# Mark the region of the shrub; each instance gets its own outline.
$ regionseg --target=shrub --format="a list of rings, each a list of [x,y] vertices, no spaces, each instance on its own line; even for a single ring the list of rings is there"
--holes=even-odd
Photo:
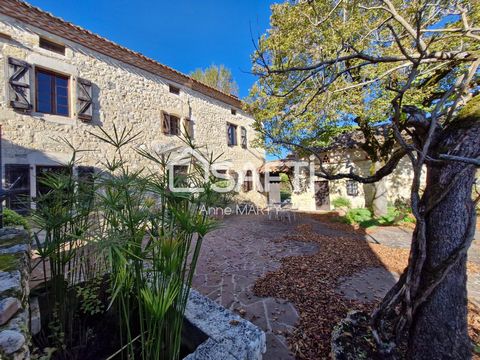
[[[348,199],[344,197],[338,197],[332,200],[332,205],[336,208],[346,208],[350,209],[351,207],[351,201]]]
[[[26,229],[29,229],[29,224],[26,218],[19,214],[13,210],[7,208],[3,208],[3,218],[4,226],[23,226],[25,230]]]
[[[410,223],[415,222],[415,220],[410,213],[406,213],[404,208],[400,209],[392,206],[388,206],[387,214],[378,218],[375,218],[370,210],[365,208],[357,208],[348,210],[347,214],[341,219],[348,224],[358,224],[363,228],[367,228],[375,226],[388,226],[395,225],[401,223]]]
[[[371,211],[365,208],[356,208],[354,209],[350,209],[345,216],[346,221],[351,224],[359,224],[372,220],[372,215]]]

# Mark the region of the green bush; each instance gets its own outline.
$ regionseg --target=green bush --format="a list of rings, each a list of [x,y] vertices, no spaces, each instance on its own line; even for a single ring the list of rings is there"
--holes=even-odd
[[[407,222],[415,222],[409,214],[405,214],[402,210],[397,209],[396,207],[390,206],[387,211],[387,214],[378,218],[374,218],[372,213],[369,209],[363,208],[357,208],[348,210],[347,214],[343,217],[343,221],[349,224],[358,224],[363,228],[367,228],[375,226],[389,226]]]
[[[372,215],[371,211],[365,208],[357,208],[353,209],[350,209],[345,216],[346,221],[351,224],[360,224],[360,225],[364,222],[372,220]]]
[[[332,200],[332,204],[334,207],[335,208],[346,208],[350,209],[351,207],[351,201],[348,199],[344,197],[338,197]]]
[[[13,210],[4,207],[3,212],[3,218],[4,226],[22,226],[26,229],[29,229],[29,224],[25,217],[24,217]]]

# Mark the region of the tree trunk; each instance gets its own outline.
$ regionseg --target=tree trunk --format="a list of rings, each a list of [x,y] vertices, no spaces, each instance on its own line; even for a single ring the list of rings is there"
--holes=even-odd
[[[462,246],[467,238],[475,206],[472,200],[472,190],[476,169],[461,162],[440,162],[431,164],[427,168],[427,181],[422,206],[428,207],[429,202],[437,200],[455,178],[455,183],[445,196],[426,216],[426,259],[421,275],[420,292],[427,287],[435,270]],[[415,359],[471,359],[471,345],[467,330],[467,313],[466,266],[467,256],[463,255],[414,315],[409,338],[409,357]],[[478,122],[445,130],[433,153],[435,157],[449,149],[449,154],[477,159],[480,154],[480,127]]]
[[[387,181],[385,178],[375,183],[374,196],[372,204],[373,215],[377,218],[387,215],[388,211],[388,196],[386,182]]]
[[[388,195],[386,183],[387,180],[384,178],[372,184],[366,184],[369,188],[365,195],[366,199],[366,207],[372,210],[372,212],[375,218],[378,218],[382,216],[386,216],[388,211]],[[369,172],[370,176],[371,175],[375,174],[377,170],[381,168],[385,164],[382,162],[373,162],[370,167]]]

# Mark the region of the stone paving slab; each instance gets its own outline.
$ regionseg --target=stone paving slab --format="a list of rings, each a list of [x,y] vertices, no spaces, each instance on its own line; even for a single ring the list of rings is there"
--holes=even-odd
[[[392,273],[383,268],[369,268],[357,273],[348,278],[339,281],[338,292],[349,298],[359,300],[370,301],[374,299],[381,299],[392,285],[397,281],[400,274]],[[410,229],[395,227],[379,227],[371,233],[366,235],[367,241],[374,243],[397,248],[410,248],[411,237],[413,231]],[[480,307],[480,274],[469,274],[467,282],[468,299]],[[480,264],[480,246],[479,231],[477,231],[473,242],[468,252],[468,260],[475,263]]]
[[[338,280],[339,285],[337,289],[338,293],[348,299],[363,302],[371,302],[381,300],[397,281],[399,277],[399,274],[391,272],[382,267],[371,267],[356,273],[349,277],[340,279]]]

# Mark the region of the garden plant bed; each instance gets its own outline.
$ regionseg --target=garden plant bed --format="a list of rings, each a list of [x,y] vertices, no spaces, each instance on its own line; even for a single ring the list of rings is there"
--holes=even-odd
[[[252,360],[260,359],[265,351],[265,335],[263,331],[238,315],[228,310],[206,297],[191,288],[183,323],[180,355],[180,359],[197,360],[236,358]],[[75,315],[77,324],[81,321],[81,325],[74,334],[74,340],[78,345],[64,352],[55,351],[50,358],[54,360],[66,359],[70,360],[79,359],[85,360],[122,359],[121,344],[119,334],[119,319],[113,311],[109,310],[91,315],[78,309]],[[33,337],[37,355],[42,353],[47,355],[50,350],[46,345],[53,334],[54,330],[44,321],[41,327],[46,330]],[[32,295],[39,297],[40,313],[46,314],[50,309],[44,287],[40,286]],[[104,281],[100,289],[99,297],[102,301],[101,308],[106,309],[108,305],[108,293],[106,289],[107,281]],[[138,314],[132,316],[134,336],[138,336],[139,332],[138,321]],[[72,288],[69,301],[80,304],[76,291]],[[140,349],[137,349],[135,358],[141,358]],[[77,285],[84,287],[84,283]]]
[[[333,223],[326,217],[314,217],[319,220],[321,226],[338,231],[338,235],[334,237],[314,231],[311,224],[302,224],[297,227],[297,232],[276,241],[292,240],[318,243],[319,251],[313,255],[288,257],[283,259],[281,268],[266,275],[257,281],[254,288],[256,295],[281,297],[291,301],[296,307],[300,314],[299,324],[289,338],[290,347],[298,358],[307,359],[329,358],[331,349],[330,342],[333,328],[352,310],[360,310],[369,313],[380,299],[376,297],[372,302],[365,299],[349,299],[339,294],[338,285],[342,280],[365,269],[382,268],[394,273],[400,273],[407,264],[408,249],[395,248],[366,242],[365,231],[361,229],[354,229],[345,224]],[[470,335],[477,344],[480,327],[477,306],[469,304],[469,312]],[[480,270],[477,264],[468,263],[469,274],[475,274]]]

